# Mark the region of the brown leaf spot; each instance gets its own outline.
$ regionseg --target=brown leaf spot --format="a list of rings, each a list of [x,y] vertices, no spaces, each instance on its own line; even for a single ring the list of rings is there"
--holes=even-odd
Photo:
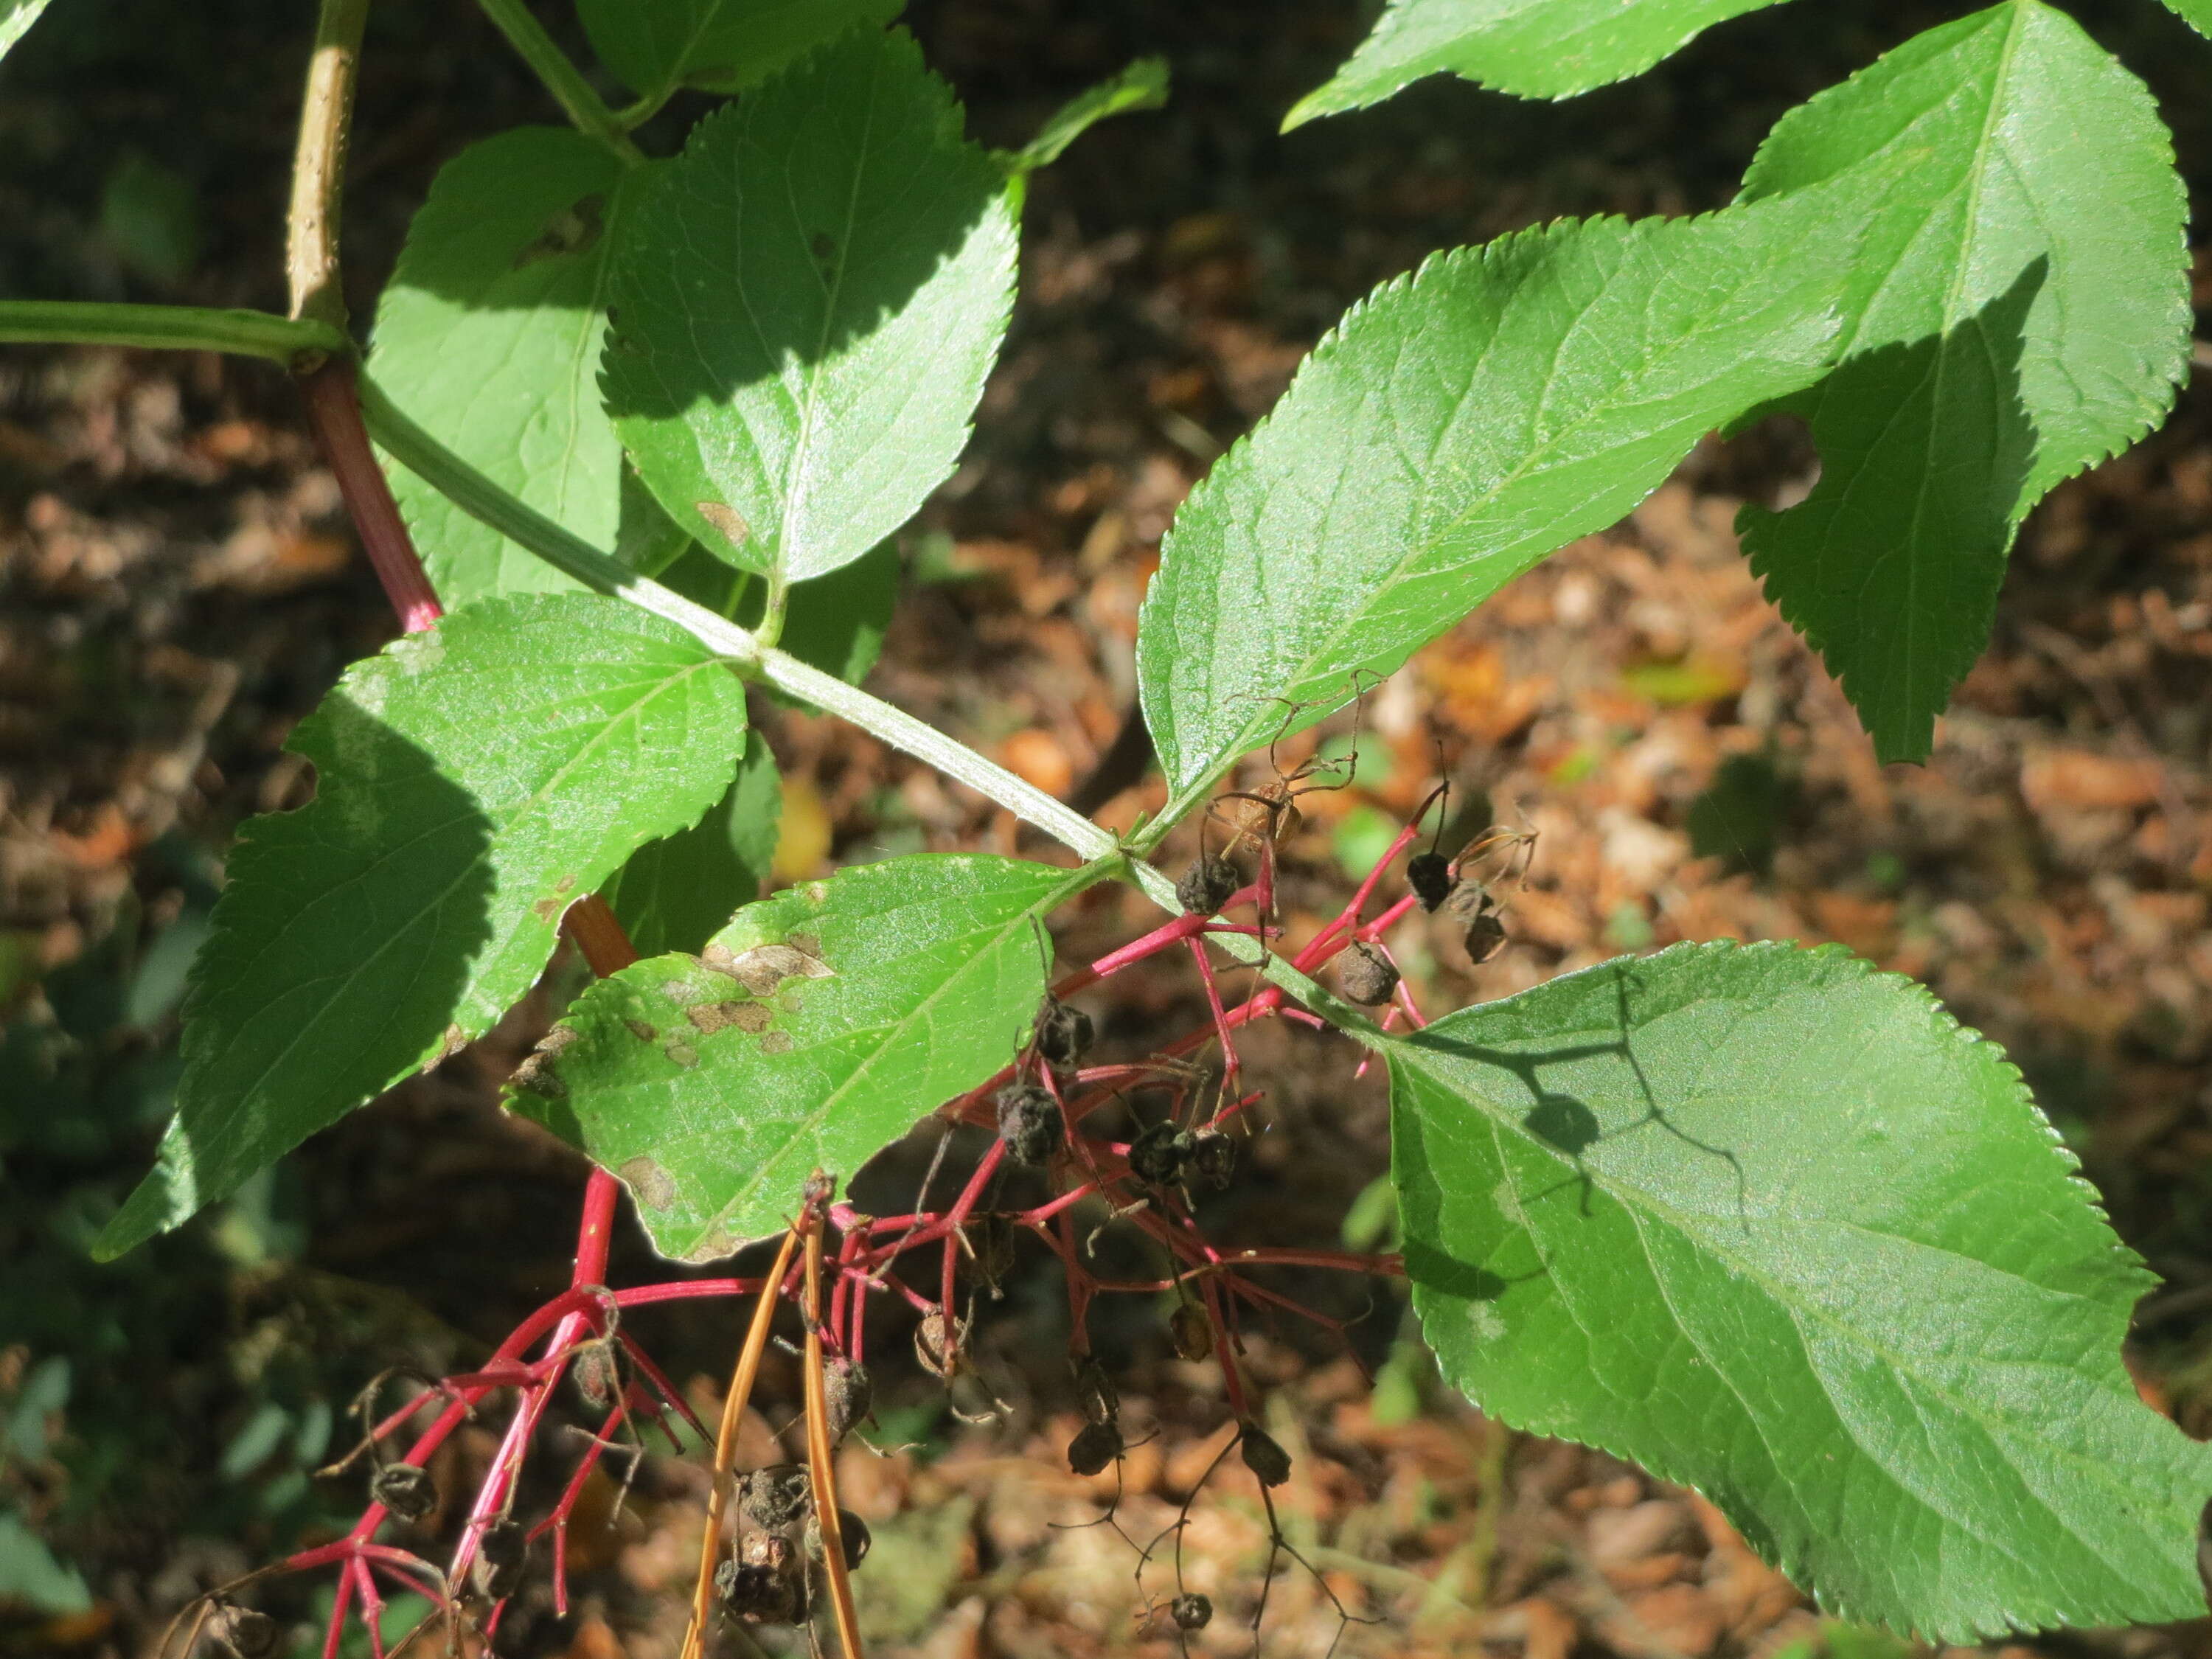
[[[677,1195],[675,1183],[664,1168],[650,1157],[641,1155],[626,1161],[617,1171],[618,1176],[633,1190],[641,1206],[656,1210],[665,1210],[674,1204]]]
[[[562,907],[559,897],[550,896],[533,902],[531,908],[532,911],[540,920],[550,923],[555,921]]]
[[[715,1003],[696,1006],[687,1010],[686,1018],[703,1034],[711,1034],[732,1025],[749,1032],[763,1031],[772,1020],[771,1012],[758,1003],[733,1000]]]
[[[750,530],[744,518],[733,509],[723,503],[708,501],[695,502],[695,511],[733,548],[742,548],[750,537]]]
[[[581,198],[569,206],[556,212],[547,222],[539,236],[520,250],[513,261],[513,268],[518,270],[541,259],[585,252],[596,241],[604,230],[605,195],[595,191]]]
[[[761,1036],[760,1043],[762,1053],[768,1054],[781,1054],[789,1051],[793,1046],[793,1040],[789,1033],[782,1030],[769,1030]]]
[[[577,1028],[563,1025],[550,1030],[517,1067],[510,1079],[511,1085],[518,1090],[552,1098],[565,1098],[568,1091],[554,1068],[553,1061],[567,1048],[577,1041],[580,1034]]]
[[[435,1065],[459,1052],[470,1041],[469,1036],[459,1024],[449,1024],[442,1036],[440,1046],[430,1063]]]
[[[641,1042],[650,1042],[658,1040],[658,1030],[648,1023],[641,1019],[629,1018],[623,1022],[631,1034]]]

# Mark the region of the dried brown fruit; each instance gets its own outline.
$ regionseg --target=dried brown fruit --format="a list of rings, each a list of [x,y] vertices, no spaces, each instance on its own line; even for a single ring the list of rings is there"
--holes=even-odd
[[[485,1528],[479,1539],[477,1556],[471,1565],[471,1579],[477,1589],[486,1600],[495,1601],[506,1599],[520,1588],[527,1565],[528,1547],[527,1531],[522,1523],[510,1517],[495,1521]]]
[[[277,1652],[281,1631],[275,1619],[261,1611],[227,1603],[218,1603],[210,1616],[204,1630],[216,1640],[229,1648],[238,1659],[269,1659]]]
[[[1229,1134],[1218,1127],[1210,1127],[1198,1131],[1193,1138],[1192,1162],[1198,1173],[1218,1189],[1226,1189],[1233,1177],[1237,1158],[1236,1145]]]
[[[1119,1401],[1117,1389],[1102,1364],[1092,1354],[1071,1356],[1070,1364],[1073,1374],[1079,1406],[1087,1420],[1093,1424],[1112,1424],[1118,1415]]]
[[[404,1522],[420,1522],[435,1509],[439,1497],[434,1481],[428,1471],[416,1465],[402,1462],[380,1468],[369,1484],[372,1499]]]
[[[1337,975],[1340,989],[1353,1002],[1370,1006],[1382,1005],[1390,1000],[1400,982],[1400,971],[1379,946],[1364,940],[1354,939],[1339,959]]]
[[[1200,1362],[1212,1355],[1214,1345],[1212,1327],[1203,1309],[1195,1304],[1185,1303],[1177,1307],[1169,1321],[1171,1340],[1176,1354],[1185,1361]]]
[[[779,1532],[798,1521],[809,1507],[811,1498],[806,1470],[794,1462],[763,1467],[743,1476],[738,1486],[740,1515],[754,1527],[764,1532]]]
[[[1212,1606],[1209,1598],[1202,1594],[1187,1593],[1176,1596],[1170,1606],[1170,1619],[1179,1631],[1188,1632],[1203,1629],[1209,1624],[1212,1614]]]
[[[1048,995],[1036,1023],[1035,1042],[1037,1051],[1049,1065],[1064,1069],[1079,1066],[1095,1038],[1093,1023],[1088,1013]]]
[[[1110,1421],[1091,1421],[1071,1440],[1066,1452],[1071,1470],[1079,1476],[1090,1477],[1098,1474],[1121,1456],[1125,1446],[1117,1427]]]
[[[1449,898],[1457,881],[1449,860],[1434,851],[1417,854],[1408,860],[1406,873],[1407,884],[1419,899],[1425,911],[1433,913]]]
[[[1128,1153],[1129,1168],[1137,1179],[1152,1186],[1165,1187],[1177,1183],[1194,1152],[1193,1135],[1169,1121],[1148,1126],[1135,1137]]]
[[[824,1362],[823,1382],[828,1427],[832,1445],[842,1443],[854,1425],[868,1415],[872,1403],[872,1382],[866,1367],[844,1356],[833,1356]]]
[[[1279,1443],[1256,1425],[1246,1424],[1240,1434],[1240,1452],[1243,1461],[1264,1487],[1282,1486],[1290,1478],[1292,1461]]]

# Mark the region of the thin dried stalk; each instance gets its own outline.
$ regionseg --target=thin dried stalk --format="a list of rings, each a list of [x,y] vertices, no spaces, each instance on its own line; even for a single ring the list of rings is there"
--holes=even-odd
[[[847,1659],[864,1659],[840,1522],[828,1417],[820,1322],[820,1287],[823,1224],[820,1209],[811,1205],[800,1224],[805,1232],[806,1305],[805,1386],[807,1449],[815,1513],[842,1650]]]
[[[797,1230],[787,1233],[775,1264],[759,1293],[746,1338],[737,1361],[724,1406],[716,1443],[714,1475],[690,1620],[682,1650],[683,1659],[700,1659],[712,1608],[713,1583],[730,1480],[734,1466],[738,1428],[768,1342],[776,1302],[799,1238]]]

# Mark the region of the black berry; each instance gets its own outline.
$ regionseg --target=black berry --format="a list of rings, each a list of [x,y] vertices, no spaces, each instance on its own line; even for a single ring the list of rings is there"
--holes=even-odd
[[[1072,1440],[1066,1450],[1070,1467],[1076,1475],[1087,1477],[1097,1474],[1122,1454],[1123,1442],[1117,1427],[1111,1421],[1094,1421],[1086,1425]]]
[[[1425,910],[1433,913],[1449,897],[1457,881],[1449,860],[1434,851],[1417,854],[1408,860],[1406,873],[1407,884],[1418,897]]]
[[[1018,1082],[1003,1086],[994,1096],[999,1132],[1014,1161],[1030,1166],[1042,1166],[1059,1150],[1065,1138],[1065,1121],[1058,1103],[1048,1091],[1036,1084]]]
[[[1176,883],[1176,895],[1185,913],[1211,916],[1218,912],[1242,884],[1237,869],[1229,860],[1216,855],[1196,859]]]

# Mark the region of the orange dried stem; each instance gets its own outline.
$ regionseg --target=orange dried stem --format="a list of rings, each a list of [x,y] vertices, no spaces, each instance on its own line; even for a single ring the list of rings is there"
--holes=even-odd
[[[805,1379],[806,1438],[814,1506],[841,1642],[846,1659],[864,1659],[840,1522],[830,1436],[820,1327],[820,1290],[823,1224],[820,1211],[811,1207],[801,1224],[805,1234],[806,1335]]]
[[[776,1302],[799,1237],[795,1231],[787,1234],[774,1266],[758,1295],[746,1339],[738,1356],[723,1409],[716,1442],[714,1473],[690,1621],[682,1650],[683,1659],[700,1659],[712,1607],[713,1586],[730,1476],[734,1466],[738,1428],[769,1340]]]

